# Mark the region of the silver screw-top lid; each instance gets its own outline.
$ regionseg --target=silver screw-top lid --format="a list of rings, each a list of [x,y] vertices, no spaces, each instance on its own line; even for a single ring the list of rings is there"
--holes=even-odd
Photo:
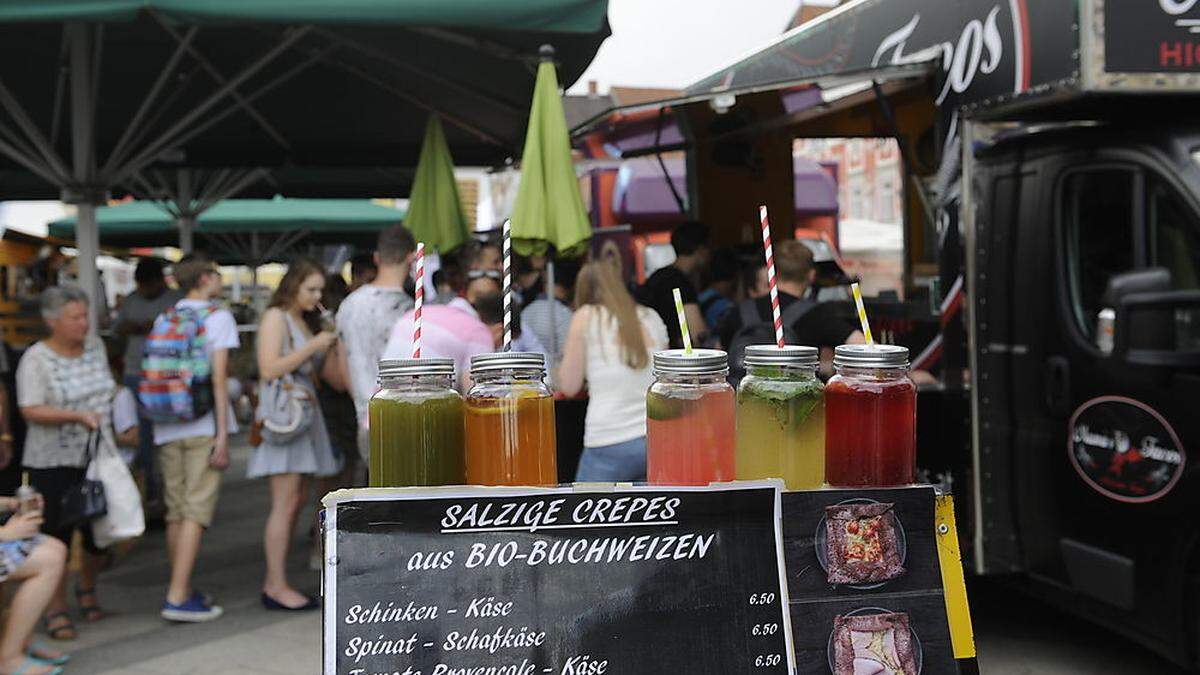
[[[903,346],[882,344],[871,345],[863,344],[849,344],[836,346],[833,362],[835,366],[842,366],[862,368],[907,368],[909,364],[909,349]]]
[[[530,369],[545,370],[545,355],[535,352],[499,352],[475,355],[471,359],[470,372],[473,374],[513,369]]]
[[[819,365],[819,352],[817,348],[809,346],[787,345],[781,348],[776,345],[749,345],[745,347],[744,362],[745,366],[779,366],[802,367],[815,367]]]
[[[417,359],[382,359],[379,363],[379,377],[415,376],[454,375],[455,363],[452,358],[421,358]]]
[[[690,355],[684,349],[671,349],[653,353],[653,369],[656,375],[660,374],[683,375],[725,375],[728,371],[728,357],[726,351],[711,349],[693,349]]]

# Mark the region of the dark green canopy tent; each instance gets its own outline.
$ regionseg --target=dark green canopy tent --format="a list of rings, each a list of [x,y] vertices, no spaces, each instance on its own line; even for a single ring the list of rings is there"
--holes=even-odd
[[[300,245],[343,244],[365,248],[371,248],[379,231],[403,220],[406,212],[361,199],[280,199],[266,200],[236,199],[220,202],[199,216],[195,233],[204,248],[217,256],[222,262],[255,265],[275,260],[285,260]],[[175,218],[155,202],[135,202],[96,208],[101,245],[125,248],[175,246],[179,238]],[[72,217],[50,222],[49,236],[67,239],[75,237],[76,219]]]
[[[564,87],[578,79],[608,34],[607,0],[341,0],[326,2],[279,0],[10,0],[0,3],[0,39],[6,57],[0,62],[0,198],[38,197],[54,191],[80,208],[80,278],[93,279],[98,240],[92,210],[114,192],[173,199],[186,212],[195,200],[211,202],[248,190],[267,195],[281,191],[261,169],[290,171],[296,185],[321,186],[305,172],[343,170],[371,177],[376,169],[407,169],[416,165],[426,118],[436,112],[445,124],[447,140],[459,165],[496,165],[520,154],[540,45],[553,45]],[[233,172],[204,184],[212,190],[199,196],[179,189],[164,195],[146,174],[152,169],[216,169]],[[401,183],[382,195],[374,185],[359,196],[405,196],[409,186]]]

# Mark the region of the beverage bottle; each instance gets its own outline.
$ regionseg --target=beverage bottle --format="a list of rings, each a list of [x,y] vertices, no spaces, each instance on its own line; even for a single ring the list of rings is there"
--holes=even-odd
[[[817,348],[804,346],[751,345],[746,347],[744,359],[747,374],[739,384],[737,392],[736,423],[736,475],[739,480],[782,477],[788,490],[820,488],[825,481],[825,413],[823,387],[817,376],[819,354]]]
[[[471,375],[475,383],[466,396],[465,417],[466,478],[469,484],[513,486],[526,485],[547,486],[557,484],[557,443],[553,395],[545,383],[546,367],[544,354],[529,352],[503,352],[473,356],[471,360]]]
[[[379,389],[369,402],[369,486],[376,487],[457,485],[466,483],[464,443],[463,399],[454,388],[454,360],[447,358],[381,360],[379,366]]]
[[[916,387],[908,375],[908,348],[894,345],[842,345],[835,349],[834,364],[836,373],[825,386],[826,454],[826,481],[834,487],[884,487],[908,484],[915,481],[916,461]]]
[[[28,472],[23,472],[21,485],[17,488],[16,495],[18,502],[18,506],[17,513],[22,514],[40,511],[42,507],[39,493],[34,487],[29,484],[29,479]]]
[[[689,354],[684,350],[665,350],[653,354],[653,367],[656,380],[647,392],[647,482],[662,485],[705,485],[711,482],[734,480],[735,476],[734,443],[734,391],[726,380],[728,363],[726,351],[697,348]]]

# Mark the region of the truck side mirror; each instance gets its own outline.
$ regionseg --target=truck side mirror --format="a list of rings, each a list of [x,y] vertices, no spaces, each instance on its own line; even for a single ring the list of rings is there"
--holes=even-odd
[[[1133,311],[1127,301],[1131,298],[1142,298],[1149,293],[1155,296],[1171,291],[1171,273],[1167,268],[1156,267],[1127,272],[1116,275],[1109,279],[1104,296],[1106,306],[1115,309],[1112,345],[1113,356],[1123,356],[1131,349],[1173,350],[1174,336],[1173,318],[1168,310],[1151,308],[1141,303],[1135,305],[1140,308]]]
[[[1133,365],[1169,367],[1200,367],[1200,290],[1170,291],[1170,276],[1168,270],[1157,268],[1119,275],[1110,280],[1106,299],[1115,310],[1114,316],[1111,357]]]

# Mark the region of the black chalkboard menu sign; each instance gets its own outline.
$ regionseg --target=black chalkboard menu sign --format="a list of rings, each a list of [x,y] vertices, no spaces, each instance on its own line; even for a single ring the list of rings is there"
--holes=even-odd
[[[582,486],[559,488],[438,488],[353,490],[333,493],[325,498],[324,669],[326,675],[554,675],[794,673],[783,561],[779,488],[773,483],[759,482],[697,488]]]

